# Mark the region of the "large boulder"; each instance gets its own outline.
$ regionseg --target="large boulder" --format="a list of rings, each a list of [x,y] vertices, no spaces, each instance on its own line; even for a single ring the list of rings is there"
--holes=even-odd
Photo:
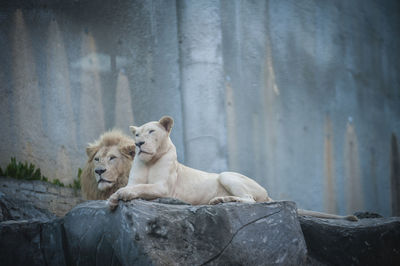
[[[354,222],[339,220],[332,220],[309,217],[299,217],[299,219],[307,246],[309,255],[314,262],[318,262],[324,265],[400,265],[400,217],[360,219],[358,222]]]
[[[110,212],[107,208],[104,201],[93,201],[79,205],[66,215],[64,219],[68,264],[101,265],[206,265],[263,265],[267,264],[298,265],[304,264],[306,260],[306,247],[297,217],[295,204],[290,202],[249,204],[230,203],[214,206],[197,206],[164,204],[138,200],[127,203],[121,203],[115,212]]]
[[[93,201],[80,204],[67,214],[64,218],[47,222],[8,221],[0,223],[0,260],[3,265],[149,265],[264,265],[268,264],[299,265],[306,263],[306,247],[299,223],[297,219],[295,204],[290,202],[249,204],[231,203],[214,206],[193,206],[180,204],[175,201],[164,200],[153,202],[135,200],[127,203],[121,203],[115,212],[110,212],[107,207],[105,201]]]

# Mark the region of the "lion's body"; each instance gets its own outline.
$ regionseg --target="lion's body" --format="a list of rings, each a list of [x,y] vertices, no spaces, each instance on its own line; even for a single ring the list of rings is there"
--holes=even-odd
[[[116,191],[120,188],[126,186],[128,182],[129,174],[131,168],[134,155],[134,143],[133,139],[125,135],[121,132],[117,130],[112,130],[101,135],[99,139],[87,147],[88,160],[82,172],[81,179],[82,192],[84,197],[89,200],[105,200]],[[105,170],[100,179],[98,174],[94,171],[100,167]],[[107,156],[109,156],[111,154],[116,157],[110,161]],[[94,161],[95,157],[99,161]]]
[[[159,122],[150,122],[140,127],[130,127],[135,136],[136,150],[136,154],[129,177],[128,185],[120,189],[110,197],[108,203],[111,209],[117,208],[119,199],[126,201],[137,198],[141,198],[149,200],[162,197],[173,197],[193,205],[208,204],[216,204],[226,202],[241,202],[245,203],[266,202],[274,201],[268,195],[266,190],[253,180],[241,174],[232,172],[224,172],[219,174],[209,173],[191,168],[179,163],[177,159],[176,149],[169,136],[173,123],[172,117],[163,117]],[[357,220],[354,216],[340,216],[303,210],[299,210],[299,213],[324,218]]]

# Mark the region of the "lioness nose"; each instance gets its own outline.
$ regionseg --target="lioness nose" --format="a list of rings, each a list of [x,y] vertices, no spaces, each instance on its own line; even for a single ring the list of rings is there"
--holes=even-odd
[[[95,172],[100,175],[104,173],[106,170],[104,169],[96,169]]]
[[[134,144],[139,148],[141,148],[139,147],[145,143],[144,141],[140,141],[142,142],[138,142]]]

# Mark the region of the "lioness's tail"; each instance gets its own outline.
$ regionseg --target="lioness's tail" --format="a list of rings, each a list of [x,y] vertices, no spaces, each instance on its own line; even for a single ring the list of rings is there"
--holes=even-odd
[[[298,215],[302,215],[315,217],[319,218],[336,219],[341,219],[351,221],[358,221],[358,219],[357,217],[353,215],[343,216],[325,213],[307,210],[299,209],[297,211]]]
[[[301,209],[297,209],[298,216],[299,215],[310,216],[319,218],[334,219],[339,219],[351,221],[358,221],[358,219],[357,217],[353,215],[343,216],[332,214],[325,213],[321,212],[313,211]],[[262,201],[265,202],[277,202],[268,196]]]

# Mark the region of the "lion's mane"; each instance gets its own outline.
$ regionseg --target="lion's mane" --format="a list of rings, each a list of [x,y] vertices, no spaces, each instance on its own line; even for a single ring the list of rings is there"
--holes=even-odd
[[[134,140],[122,133],[121,131],[114,129],[114,130],[106,132],[99,137],[99,139],[94,142],[89,144],[86,151],[88,158],[81,175],[81,181],[82,193],[85,199],[92,200],[105,200],[118,189],[127,185],[132,161],[134,156]],[[120,153],[126,157],[130,157],[130,159],[124,159],[123,168],[122,170],[124,174],[118,178],[113,187],[104,191],[100,191],[94,175],[94,166],[93,159],[98,150],[104,147],[110,147],[112,146],[117,146]],[[126,148],[130,146],[130,150]]]

